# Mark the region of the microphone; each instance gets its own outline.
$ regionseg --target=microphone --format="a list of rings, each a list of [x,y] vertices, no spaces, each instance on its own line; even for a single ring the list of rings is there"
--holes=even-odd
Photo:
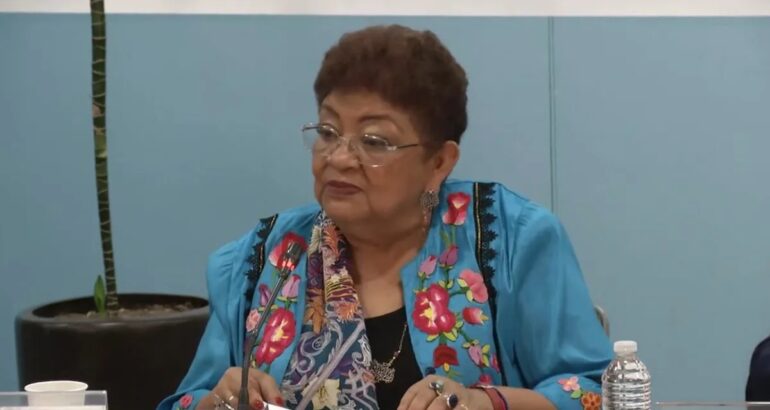
[[[254,329],[248,335],[246,346],[247,346],[242,365],[241,382],[241,387],[239,395],[239,399],[238,410],[251,410],[249,399],[248,385],[249,365],[249,360],[254,347],[257,346],[257,338],[266,321],[278,295],[291,273],[295,268],[303,251],[301,246],[295,242],[290,242],[285,252],[279,260],[279,279],[271,292],[262,315],[260,317]]]

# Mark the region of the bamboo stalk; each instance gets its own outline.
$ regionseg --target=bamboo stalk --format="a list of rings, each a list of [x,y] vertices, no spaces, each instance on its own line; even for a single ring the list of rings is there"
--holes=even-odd
[[[106,133],[106,22],[104,8],[104,0],[90,0],[90,9],[92,33],[92,104],[93,132],[95,152],[95,169],[99,218],[102,250],[106,288],[106,305],[108,313],[112,314],[118,311],[120,307],[118,299],[113,254],[108,178],[108,157]]]

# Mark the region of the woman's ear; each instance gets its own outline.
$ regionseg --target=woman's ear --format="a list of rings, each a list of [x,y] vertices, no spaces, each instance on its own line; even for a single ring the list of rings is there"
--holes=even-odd
[[[432,164],[433,168],[433,174],[430,180],[430,187],[438,187],[448,178],[458,161],[460,156],[460,149],[458,144],[454,141],[446,141],[436,152],[433,156]]]

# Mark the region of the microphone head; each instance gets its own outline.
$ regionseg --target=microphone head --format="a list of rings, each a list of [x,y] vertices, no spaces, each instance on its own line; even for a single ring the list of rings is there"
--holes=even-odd
[[[290,242],[282,258],[282,267],[280,271],[282,275],[287,275],[291,273],[295,268],[303,251],[302,246],[296,242]]]

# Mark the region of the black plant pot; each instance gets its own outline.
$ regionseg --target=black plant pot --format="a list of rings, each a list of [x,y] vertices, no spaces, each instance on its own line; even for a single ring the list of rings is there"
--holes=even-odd
[[[107,390],[110,410],[152,410],[165,397],[174,392],[190,365],[209,316],[208,303],[205,299],[184,296],[143,294],[121,294],[120,301],[123,308],[155,304],[165,305],[190,304],[193,308],[186,311],[139,317],[115,318],[84,318],[65,319],[56,316],[69,313],[84,313],[93,308],[93,300],[87,297],[49,304],[22,312],[16,319],[16,339],[17,359],[20,388],[29,383],[46,380],[77,380],[89,383],[89,390]]]

